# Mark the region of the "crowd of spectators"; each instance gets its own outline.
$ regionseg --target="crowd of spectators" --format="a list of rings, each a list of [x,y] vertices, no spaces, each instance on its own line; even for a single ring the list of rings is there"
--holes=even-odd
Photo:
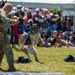
[[[17,17],[18,17],[18,21],[15,21],[15,23],[13,25],[9,26],[9,29],[8,34],[12,35],[13,33],[15,37],[16,36],[17,41],[16,44],[20,44],[21,42],[21,37],[24,32],[28,33],[29,32],[25,29],[28,28],[30,26],[29,21],[30,20],[31,20],[38,25],[39,29],[38,27],[38,30],[40,34],[42,39],[44,40],[45,44],[42,44],[40,40],[38,42],[37,46],[51,47],[52,46],[59,47],[64,46],[71,47],[75,47],[75,29],[73,32],[73,16],[66,16],[62,17],[61,14],[57,13],[59,14],[54,13],[51,15],[48,14],[48,10],[49,11],[47,8],[43,9],[42,13],[43,12],[42,16],[41,14],[39,14],[40,9],[37,7],[36,10],[35,14],[33,16],[32,14],[29,10],[26,14],[25,12],[21,10],[21,5],[17,5],[17,9],[15,14],[13,15]],[[13,37],[13,39],[11,38],[13,41],[14,39]],[[14,41],[13,43],[15,44]]]

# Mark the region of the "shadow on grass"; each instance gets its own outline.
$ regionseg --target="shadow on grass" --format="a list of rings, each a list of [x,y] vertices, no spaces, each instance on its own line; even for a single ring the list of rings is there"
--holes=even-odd
[[[0,70],[2,72],[13,72],[11,71],[2,69],[1,67]],[[13,71],[16,72],[20,70],[18,70]]]
[[[5,69],[0,68],[0,71],[7,72],[9,71],[7,70],[3,70]]]
[[[41,71],[28,71],[31,73],[41,73]]]

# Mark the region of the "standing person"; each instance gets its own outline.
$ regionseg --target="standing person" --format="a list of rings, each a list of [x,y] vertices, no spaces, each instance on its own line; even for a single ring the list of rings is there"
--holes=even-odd
[[[16,16],[15,15],[12,19],[14,22],[12,26],[10,26],[10,31],[11,37],[10,42],[13,46],[13,44],[18,44],[19,35],[18,30],[18,25],[19,21],[17,20],[20,19]]]
[[[24,23],[23,22],[24,28],[28,23],[29,25],[28,20],[31,19],[32,19],[32,15],[31,12],[27,12],[26,16],[23,17]]]
[[[43,21],[40,27],[40,31],[43,32],[44,29],[46,32],[46,36],[49,30],[50,32],[49,28],[50,20],[50,18],[48,14],[48,9],[44,8],[43,13],[43,17],[42,15]]]
[[[19,17],[19,22],[18,26],[19,38],[19,45],[21,42],[21,36],[23,32],[23,21],[24,13],[21,9],[21,5],[17,5],[17,13],[16,11],[15,16]]]
[[[36,14],[34,15],[33,16],[33,22],[37,24],[38,25],[40,34],[41,34],[41,32],[40,28],[41,24],[44,20],[43,20],[41,15],[39,14],[40,10],[37,6],[36,10]]]
[[[9,66],[8,71],[15,71],[16,70],[14,66],[14,61],[12,48],[11,48],[9,39],[7,34],[8,28],[8,26],[7,25],[10,20],[10,19],[5,16],[11,11],[13,6],[11,5],[13,4],[7,3],[6,3],[2,9],[0,11],[0,65],[1,67],[2,60],[5,53],[7,59],[8,65]]]

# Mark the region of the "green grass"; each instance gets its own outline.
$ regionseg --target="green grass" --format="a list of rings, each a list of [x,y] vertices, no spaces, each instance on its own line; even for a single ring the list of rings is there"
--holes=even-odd
[[[57,48],[52,47],[50,48],[40,47],[36,47],[38,54],[38,58],[42,61],[44,61],[44,64],[41,64],[35,61],[34,57],[31,55],[32,62],[29,64],[19,64],[15,63],[15,67],[21,69],[18,71],[25,72],[57,72],[64,73],[66,75],[75,75],[75,62],[65,62],[64,59],[65,58],[69,55],[73,55],[75,58],[75,48],[65,48],[67,47]],[[22,52],[18,52],[14,50],[13,49],[14,54],[14,58],[15,60],[20,56],[28,57]],[[8,69],[8,65],[7,64],[5,56],[2,62],[1,68],[5,70]]]

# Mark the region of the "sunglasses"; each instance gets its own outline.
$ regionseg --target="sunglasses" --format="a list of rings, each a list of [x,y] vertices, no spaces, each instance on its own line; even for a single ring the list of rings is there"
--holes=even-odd
[[[17,9],[21,9],[19,6]]]

